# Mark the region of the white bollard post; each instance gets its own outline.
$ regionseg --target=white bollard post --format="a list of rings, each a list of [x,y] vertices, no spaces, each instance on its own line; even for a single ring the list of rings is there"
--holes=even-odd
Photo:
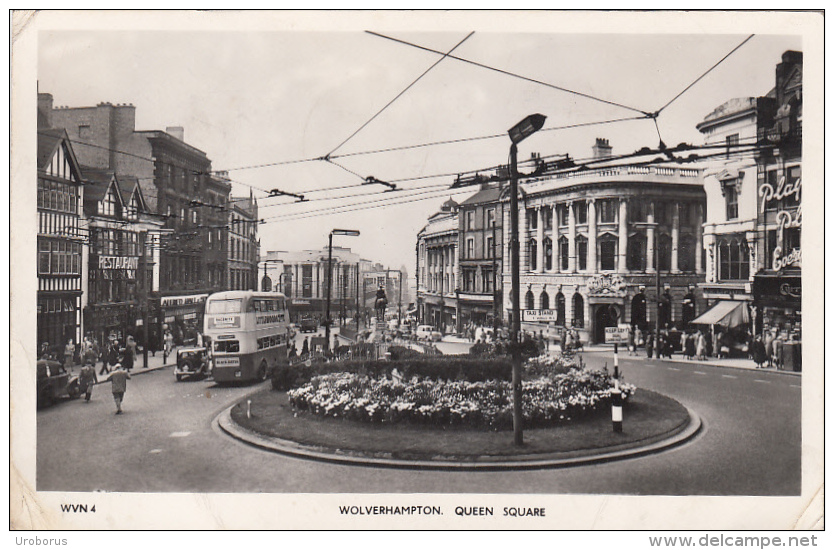
[[[249,398],[247,401],[247,418],[251,418],[251,401]]]

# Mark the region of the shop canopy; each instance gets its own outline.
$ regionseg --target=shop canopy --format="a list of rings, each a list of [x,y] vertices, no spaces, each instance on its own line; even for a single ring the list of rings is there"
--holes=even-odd
[[[709,310],[691,322],[691,324],[710,325],[719,325],[728,328],[732,328],[749,323],[749,317],[745,301],[729,301],[723,300],[718,302]]]

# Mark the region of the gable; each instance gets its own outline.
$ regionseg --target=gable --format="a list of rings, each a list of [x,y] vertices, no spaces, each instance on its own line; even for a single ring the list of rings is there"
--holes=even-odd
[[[45,169],[45,174],[58,178],[71,181],[77,184],[82,183],[79,176],[71,161],[72,156],[67,149],[66,143],[62,139],[53,152],[51,160]]]

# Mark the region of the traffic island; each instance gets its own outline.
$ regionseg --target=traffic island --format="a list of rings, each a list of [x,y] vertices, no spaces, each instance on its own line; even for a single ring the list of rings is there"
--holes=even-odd
[[[512,430],[477,429],[455,426],[441,427],[403,423],[370,423],[339,418],[329,418],[298,410],[291,406],[286,392],[266,389],[250,395],[222,413],[217,420],[219,427],[231,436],[261,448],[290,455],[333,462],[405,468],[466,470],[471,469],[516,469],[572,466],[595,462],[623,459],[661,451],[689,440],[701,429],[698,416],[673,399],[648,390],[638,389],[623,408],[622,432],[613,431],[610,411],[581,417],[555,427],[524,429],[524,446],[514,446]]]

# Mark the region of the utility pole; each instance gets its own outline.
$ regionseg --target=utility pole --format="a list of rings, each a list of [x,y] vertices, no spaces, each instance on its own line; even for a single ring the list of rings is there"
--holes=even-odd
[[[141,282],[140,295],[143,319],[143,367],[147,369],[148,365],[149,331],[148,327],[149,323],[149,299],[147,269],[147,254],[148,248],[147,241],[148,231],[143,231],[139,233],[142,248],[139,260],[139,272],[138,277]]]

